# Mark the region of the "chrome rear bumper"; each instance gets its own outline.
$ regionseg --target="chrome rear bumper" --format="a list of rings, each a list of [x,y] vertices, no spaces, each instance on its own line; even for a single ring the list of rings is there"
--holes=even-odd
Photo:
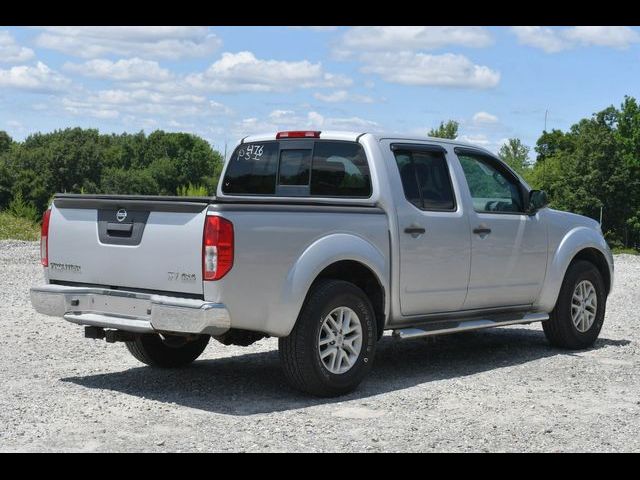
[[[138,333],[163,332],[218,335],[224,333],[230,328],[230,318],[226,307],[222,304],[183,298],[99,288],[65,286],[61,285],[43,285],[30,290],[31,302],[35,310],[42,314],[62,318],[76,324],[116,329]]]

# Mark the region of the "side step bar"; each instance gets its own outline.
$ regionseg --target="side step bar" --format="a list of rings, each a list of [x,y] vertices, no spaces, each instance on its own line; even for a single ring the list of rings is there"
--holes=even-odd
[[[435,321],[418,326],[393,330],[393,337],[401,340],[418,338],[453,333],[496,327],[518,324],[524,324],[533,322],[546,321],[549,317],[547,313],[529,313],[525,314],[511,315],[509,319],[502,315],[498,318],[476,318],[464,320],[457,320]]]

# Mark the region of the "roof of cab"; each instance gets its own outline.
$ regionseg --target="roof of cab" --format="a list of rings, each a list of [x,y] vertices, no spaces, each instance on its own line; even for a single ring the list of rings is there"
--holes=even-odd
[[[385,139],[395,139],[405,141],[409,141],[443,143],[459,146],[468,147],[483,151],[495,157],[494,153],[481,146],[462,141],[425,136],[415,135],[408,135],[396,133],[374,133],[346,131],[320,131],[319,139],[350,141],[356,141],[361,137],[365,135],[371,135],[378,141]],[[240,143],[244,143],[275,140],[277,131],[268,133],[252,135],[243,138]]]

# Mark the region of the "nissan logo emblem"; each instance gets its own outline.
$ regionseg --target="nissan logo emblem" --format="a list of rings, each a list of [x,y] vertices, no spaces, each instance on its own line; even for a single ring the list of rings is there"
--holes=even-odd
[[[118,221],[119,222],[123,222],[127,217],[127,211],[124,209],[119,209],[116,214],[116,218]]]

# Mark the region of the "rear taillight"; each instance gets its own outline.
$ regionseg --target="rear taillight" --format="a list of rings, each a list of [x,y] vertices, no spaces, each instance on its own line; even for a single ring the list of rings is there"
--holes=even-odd
[[[291,138],[319,138],[321,131],[284,131],[276,133],[276,139]]]
[[[43,266],[47,267],[49,262],[48,261],[48,246],[49,228],[51,209],[47,209],[43,215],[41,229],[41,242],[40,246],[41,254],[41,262]]]
[[[234,249],[234,238],[233,225],[229,220],[216,216],[207,216],[205,222],[203,240],[203,251],[202,255],[203,269],[203,279],[206,281],[217,280],[221,278],[229,272],[233,265]]]

